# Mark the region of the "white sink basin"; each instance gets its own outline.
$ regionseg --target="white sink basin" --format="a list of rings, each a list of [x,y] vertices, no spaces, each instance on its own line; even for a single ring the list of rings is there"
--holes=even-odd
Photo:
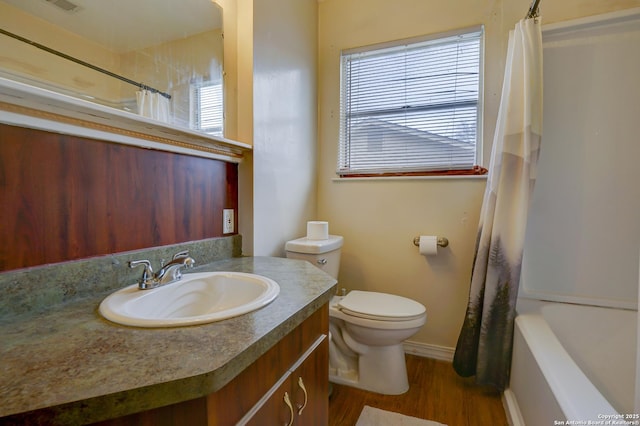
[[[150,290],[139,290],[137,284],[129,286],[111,294],[101,302],[99,310],[106,319],[120,324],[141,327],[170,327],[194,325],[218,321],[247,313],[265,306],[276,298],[280,290],[279,285],[274,281],[266,277],[254,274],[235,272],[205,272],[184,274],[180,281]]]

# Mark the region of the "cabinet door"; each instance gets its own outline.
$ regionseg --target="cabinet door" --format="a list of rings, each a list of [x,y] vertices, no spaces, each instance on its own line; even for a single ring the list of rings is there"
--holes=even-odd
[[[305,426],[314,425],[325,426],[328,422],[328,340],[326,335],[322,335],[313,344],[263,397],[245,416],[238,424],[243,425],[253,425],[257,426],[276,425],[284,425],[289,426],[296,425]]]
[[[264,401],[258,410],[245,422],[242,421],[238,424],[250,426],[292,425],[295,420],[295,410],[291,400],[290,394],[291,384],[290,376],[286,375],[281,382],[279,386],[274,388],[270,393],[270,397]]]
[[[290,378],[291,386],[291,397],[295,412],[297,425],[314,425],[323,426],[328,424],[328,368],[329,364],[328,355],[328,339],[324,338],[318,346],[292,373]]]

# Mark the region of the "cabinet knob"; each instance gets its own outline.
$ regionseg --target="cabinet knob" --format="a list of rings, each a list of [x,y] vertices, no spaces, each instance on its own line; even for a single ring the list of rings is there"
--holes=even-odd
[[[283,399],[285,403],[288,407],[290,411],[290,418],[289,422],[286,426],[290,426],[293,424],[294,418],[294,410],[289,396],[287,392],[285,392],[284,395]]]
[[[298,382],[298,386],[303,390],[304,396],[304,402],[300,407],[299,405],[298,415],[302,415],[302,413],[307,404],[308,400],[308,397],[306,388],[303,381],[302,377],[299,377]]]

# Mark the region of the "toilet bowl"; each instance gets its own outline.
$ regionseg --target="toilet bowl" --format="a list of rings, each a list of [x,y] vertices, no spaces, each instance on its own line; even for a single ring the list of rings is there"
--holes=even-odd
[[[329,353],[330,362],[329,373],[331,382],[350,386],[382,394],[395,395],[404,393],[409,389],[404,350],[402,345],[403,341],[414,335],[426,322],[426,308],[421,304],[408,298],[385,293],[354,290],[343,296],[334,296],[330,302],[329,313],[330,326]],[[289,241],[285,246],[287,257],[307,260],[337,278],[342,242],[342,236],[331,236],[326,240],[309,240],[305,238]]]
[[[331,342],[338,341],[336,351],[341,351],[342,355],[352,359],[347,368],[333,368],[330,355],[330,381],[384,394],[395,395],[405,393],[409,388],[407,375],[403,341],[414,335],[426,323],[426,311],[423,305],[410,299],[399,296],[383,293],[353,290],[345,296],[334,296],[330,304]]]

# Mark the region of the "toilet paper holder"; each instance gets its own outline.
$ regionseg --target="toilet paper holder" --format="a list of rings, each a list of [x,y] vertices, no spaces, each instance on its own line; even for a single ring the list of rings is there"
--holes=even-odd
[[[440,247],[447,247],[449,243],[448,239],[444,237],[438,237],[437,241],[437,245]],[[413,239],[413,243],[414,245],[419,247],[420,245],[420,237],[416,237]]]

